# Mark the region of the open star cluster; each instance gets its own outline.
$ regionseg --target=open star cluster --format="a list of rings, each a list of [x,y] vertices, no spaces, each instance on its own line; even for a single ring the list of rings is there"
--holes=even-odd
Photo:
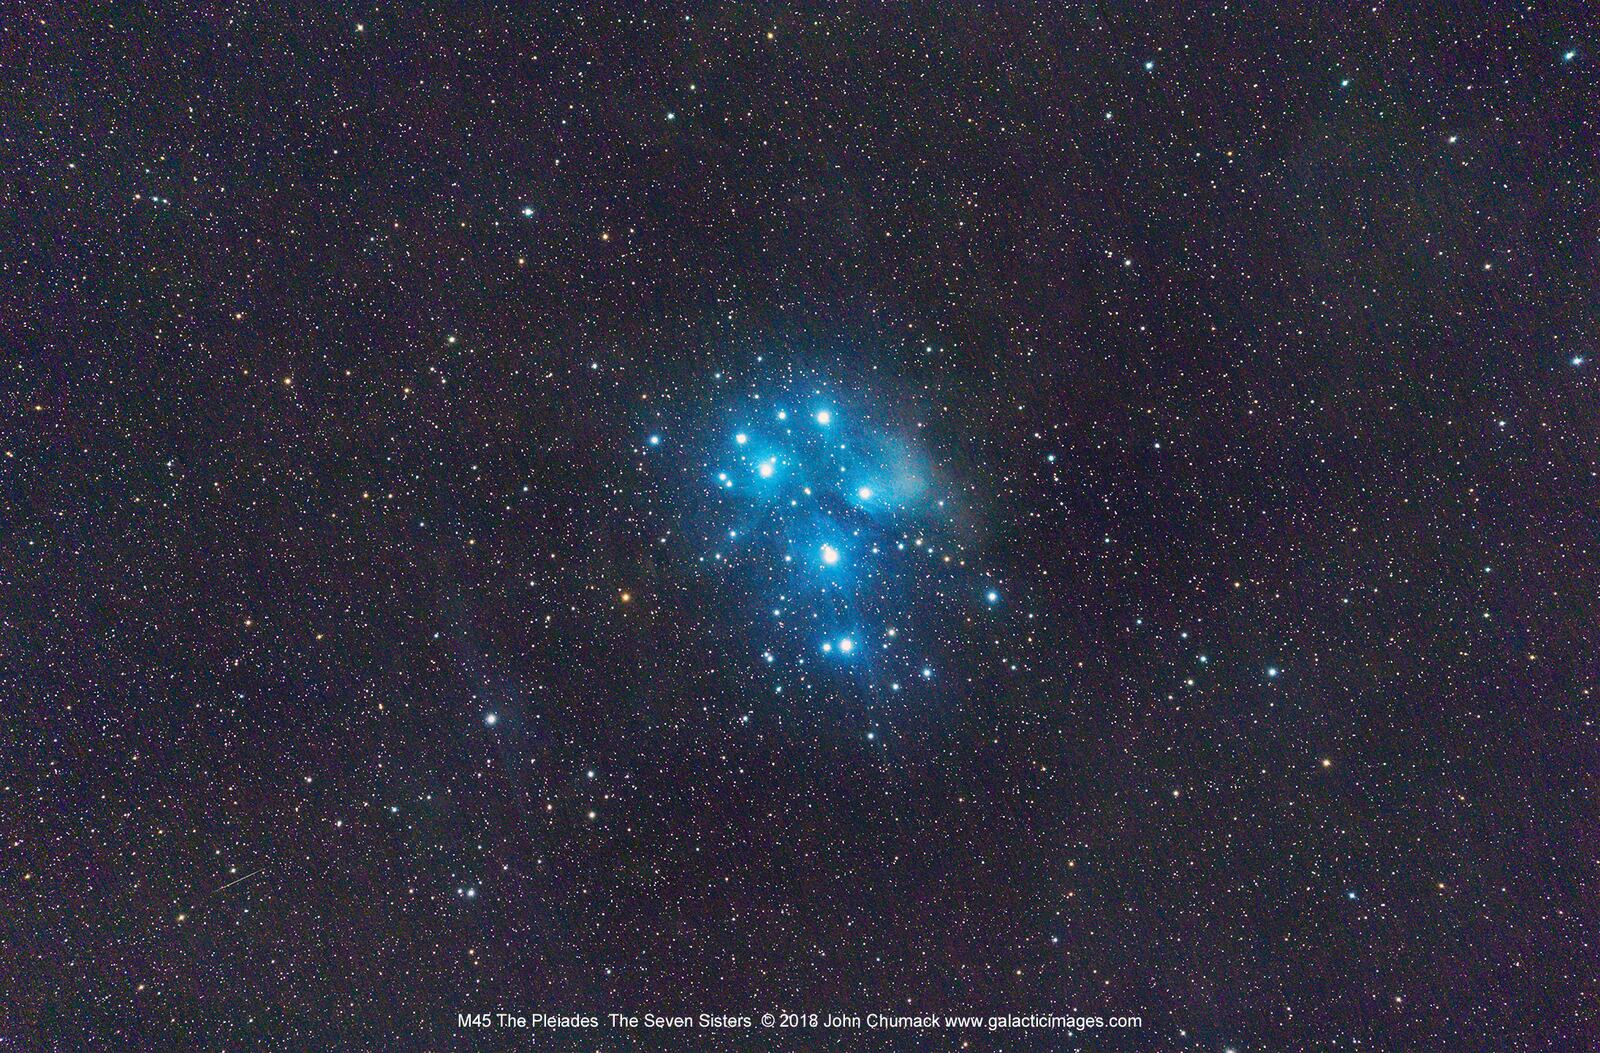
[[[711,424],[678,441],[682,461],[655,457],[657,476],[671,473],[695,492],[678,505],[698,563],[729,607],[743,614],[741,643],[768,668],[772,692],[830,690],[865,696],[899,693],[909,684],[930,681],[967,634],[950,634],[948,621],[987,614],[997,627],[1000,583],[983,571],[954,512],[957,503],[915,427],[887,423],[888,415],[874,410],[870,391],[843,398],[833,386],[808,386],[791,380],[714,407]],[[660,434],[651,433],[646,444],[661,447]]]

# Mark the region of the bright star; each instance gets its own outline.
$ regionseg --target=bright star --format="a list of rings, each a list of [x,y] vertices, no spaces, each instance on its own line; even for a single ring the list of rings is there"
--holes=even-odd
[[[491,726],[497,725],[498,718],[496,713],[491,712],[485,715],[484,720],[485,724]]]
[[[1000,597],[997,591],[990,590],[985,597],[990,604],[994,604],[998,603]]]
[[[837,564],[840,558],[839,552],[833,545],[825,544],[821,546],[820,554],[823,564],[830,566]]]
[[[1268,667],[1265,674],[1270,678],[1276,678],[1279,674],[1280,670],[1276,667]]]
[[[648,441],[651,446],[659,446],[661,443],[661,437],[658,435],[651,435]]]
[[[771,478],[775,470],[774,464],[770,461],[761,463],[758,469],[758,473],[761,478]]]
[[[744,433],[739,433],[735,435],[735,442],[739,445],[745,445],[748,441],[748,436]]]
[[[921,670],[921,674],[924,679],[931,679],[933,676],[933,669],[930,667],[925,667]]]
[[[841,653],[849,654],[854,650],[854,642],[847,637],[840,640],[838,646]]]
[[[858,497],[863,501],[871,500],[874,495],[874,491],[869,486],[861,486],[858,491]]]
[[[825,426],[831,424],[832,418],[831,412],[827,410],[821,410],[816,413],[815,418],[818,424]]]

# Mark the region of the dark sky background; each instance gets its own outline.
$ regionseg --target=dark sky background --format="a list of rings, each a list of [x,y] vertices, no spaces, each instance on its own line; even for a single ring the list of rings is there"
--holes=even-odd
[[[1034,1012],[1143,1016],[1142,1030],[1084,1034],[1082,1048],[1155,1051],[1599,1049],[1600,386],[1600,45],[1584,5],[1348,5],[631,5],[14,5],[0,16],[0,758],[0,1047],[26,1049],[1073,1049],[1066,1033],[971,1034],[468,1032],[459,1011]],[[831,472],[762,414],[791,403],[806,443],[819,405],[837,406],[849,473],[887,471],[890,445],[921,466],[926,491],[881,515],[825,493],[813,512],[764,506],[727,444],[752,419],[798,471]],[[806,566],[822,529],[853,545],[836,580]],[[844,617],[863,646],[845,662],[814,647]]]

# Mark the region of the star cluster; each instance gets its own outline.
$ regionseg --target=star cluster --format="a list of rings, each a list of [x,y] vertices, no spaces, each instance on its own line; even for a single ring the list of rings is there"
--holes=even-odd
[[[919,440],[916,422],[889,417],[868,392],[847,393],[829,385],[807,385],[804,372],[787,371],[787,383],[758,384],[731,407],[715,405],[709,417],[726,421],[725,428],[683,438],[683,458],[669,462],[691,492],[682,506],[694,557],[731,610],[732,635],[768,667],[771,692],[875,700],[933,678],[952,647],[971,647],[969,627],[982,608],[1000,606],[999,585],[977,566],[966,491],[947,489],[936,460]]]

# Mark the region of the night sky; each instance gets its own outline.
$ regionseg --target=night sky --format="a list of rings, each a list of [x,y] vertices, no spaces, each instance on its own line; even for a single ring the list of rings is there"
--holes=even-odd
[[[0,1049],[1141,1050],[1600,1050],[1600,39],[1585,5],[1409,5],[691,4],[382,6],[17,4],[0,21]],[[1139,1029],[471,1029],[457,1013],[1137,1014]]]

